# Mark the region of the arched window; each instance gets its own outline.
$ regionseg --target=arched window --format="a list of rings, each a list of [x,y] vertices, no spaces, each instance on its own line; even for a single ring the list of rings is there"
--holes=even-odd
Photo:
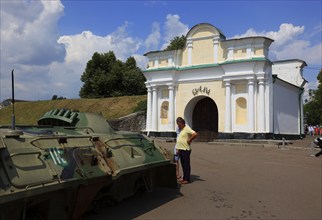
[[[160,116],[161,118],[161,124],[167,124],[168,122],[168,118],[169,102],[167,101],[163,101],[165,102],[162,102],[161,108],[161,112],[160,110],[161,114]]]
[[[247,103],[245,98],[244,98],[241,97],[236,100],[236,124],[246,124],[247,122]]]

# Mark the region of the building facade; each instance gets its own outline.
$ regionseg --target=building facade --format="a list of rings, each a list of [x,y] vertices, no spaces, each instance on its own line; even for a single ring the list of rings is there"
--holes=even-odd
[[[303,106],[302,99],[303,87],[306,82],[303,76],[302,71],[306,63],[300,60],[290,60],[271,62],[268,58],[268,52],[273,40],[265,37],[250,37],[235,39],[227,39],[221,31],[209,23],[202,23],[192,27],[186,36],[187,41],[184,49],[172,51],[153,51],[145,54],[149,60],[148,68],[143,72],[146,78],[147,96],[147,115],[145,132],[151,136],[175,136],[176,125],[175,121],[176,117],[183,117],[188,125],[198,132],[200,137],[206,140],[211,140],[217,138],[232,138],[265,139],[284,137],[289,137],[299,138],[303,133]]]

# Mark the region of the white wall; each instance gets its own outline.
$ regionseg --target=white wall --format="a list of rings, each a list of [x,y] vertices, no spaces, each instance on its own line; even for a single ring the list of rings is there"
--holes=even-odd
[[[287,60],[285,61],[277,61],[273,63],[272,68],[273,74],[275,74],[281,79],[299,87],[304,86],[305,82],[306,82],[304,78],[303,79],[302,67],[306,65],[304,61],[298,60]]]
[[[277,79],[274,84],[273,99],[273,103],[275,111],[274,112],[274,122],[273,126],[275,134],[300,134],[299,121],[299,116],[300,112],[299,107],[299,88],[291,85],[279,79]]]

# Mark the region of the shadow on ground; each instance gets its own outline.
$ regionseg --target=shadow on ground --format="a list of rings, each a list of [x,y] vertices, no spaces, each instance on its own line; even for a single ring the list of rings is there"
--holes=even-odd
[[[156,188],[153,192],[147,192],[139,193],[118,203],[113,205],[107,204],[94,212],[93,211],[87,212],[83,218],[85,220],[89,220],[93,219],[97,220],[104,219],[119,219],[126,220],[133,219],[139,216],[165,204],[179,197],[184,196],[180,192],[180,184],[177,189],[160,188]]]

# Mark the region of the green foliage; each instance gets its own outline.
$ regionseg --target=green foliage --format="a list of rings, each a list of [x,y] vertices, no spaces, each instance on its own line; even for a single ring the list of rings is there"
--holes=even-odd
[[[311,98],[311,101],[304,105],[304,112],[307,117],[307,124],[314,125],[318,125],[322,124],[322,69],[321,69],[317,77],[318,81],[319,81],[319,85],[317,89],[318,90],[313,90],[309,91],[309,94]]]
[[[87,64],[86,68],[81,77],[81,81],[84,83],[79,93],[81,98],[101,98],[123,96],[141,95],[146,94],[146,89],[144,84],[145,80],[144,76],[140,68],[136,66],[136,60],[132,57],[128,58],[124,64],[121,60],[117,60],[113,51],[110,51],[107,53],[100,54],[96,52],[93,54],[92,58]]]
[[[185,47],[186,43],[186,38],[183,34],[181,37],[177,36],[171,40],[169,45],[168,46],[165,50],[165,51],[174,50],[183,49]]]
[[[146,92],[146,88],[144,83],[145,79],[145,78],[140,69],[136,66],[136,62],[134,58],[130,57],[131,58],[128,58],[125,64],[125,70],[123,76],[122,87],[124,94],[129,95],[134,94],[138,95],[145,94]]]
[[[52,100],[59,100],[66,99],[66,97],[61,97],[63,96],[58,97],[57,95],[53,95]]]
[[[140,101],[134,109],[134,112],[143,111],[145,111],[146,113],[147,109],[147,100],[143,100],[141,101]]]

